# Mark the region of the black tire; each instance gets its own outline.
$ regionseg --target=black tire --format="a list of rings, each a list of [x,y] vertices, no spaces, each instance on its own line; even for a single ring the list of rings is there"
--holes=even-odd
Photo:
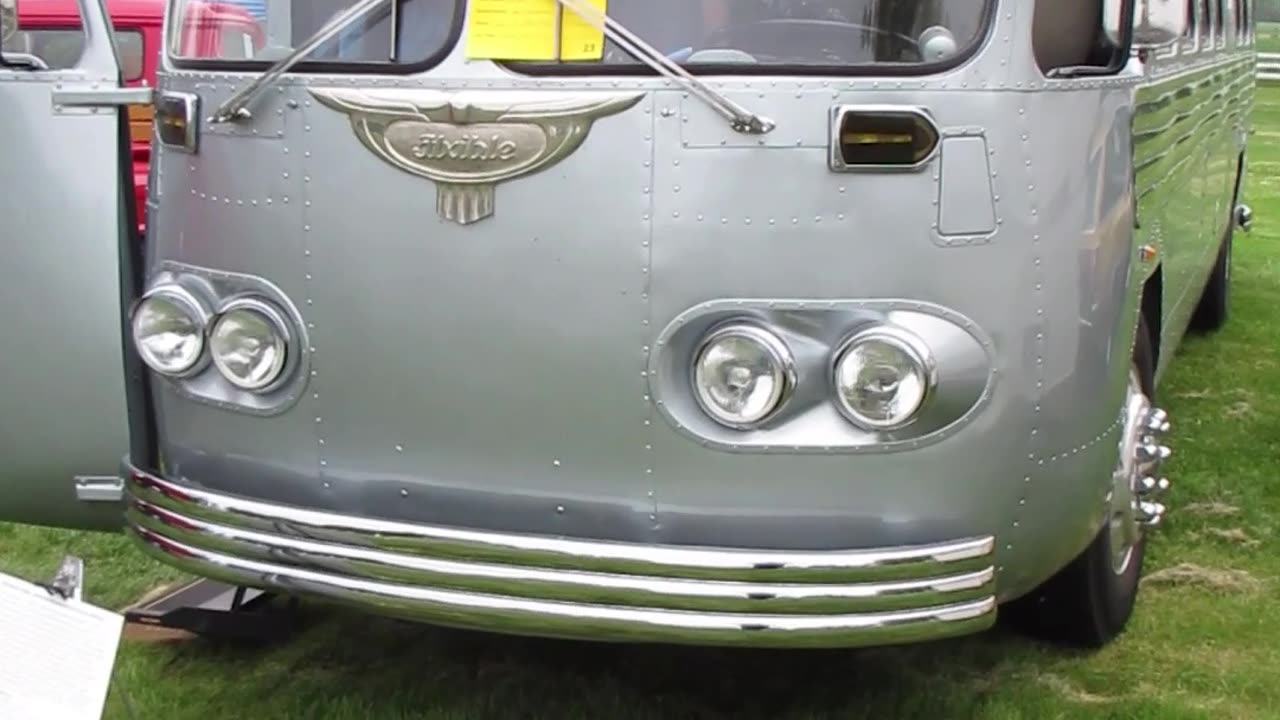
[[[1231,261],[1234,222],[1234,217],[1222,244],[1213,270],[1199,301],[1191,322],[1191,328],[1202,333],[1218,330],[1228,321],[1230,289]]]
[[[1113,570],[1110,531],[1105,522],[1090,545],[1068,565],[1036,589],[1002,608],[1001,615],[1013,627],[1030,636],[1068,646],[1096,649],[1105,646],[1124,631],[1132,614],[1138,591],[1146,545],[1145,534],[1134,548],[1125,572],[1117,573]],[[1144,391],[1153,398],[1154,366],[1150,338],[1145,321],[1140,321],[1133,355]]]

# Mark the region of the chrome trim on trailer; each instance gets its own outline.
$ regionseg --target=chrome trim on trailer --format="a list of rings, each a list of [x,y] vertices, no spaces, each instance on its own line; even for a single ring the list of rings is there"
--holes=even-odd
[[[363,518],[264,503],[206,491],[130,470],[128,525],[143,548],[164,562],[195,573],[247,585],[322,596],[393,615],[463,627],[574,638],[788,647],[880,645],[969,634],[990,627],[996,614],[992,536],[927,546],[858,550],[803,552],[637,545],[470,531]]]

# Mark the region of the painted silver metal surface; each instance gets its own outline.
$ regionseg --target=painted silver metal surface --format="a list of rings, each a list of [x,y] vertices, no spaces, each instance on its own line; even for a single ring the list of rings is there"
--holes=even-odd
[[[587,138],[594,121],[633,108],[642,96],[638,93],[593,93],[589,94],[484,92],[453,94],[432,91],[364,90],[311,90],[321,103],[349,115],[352,127],[363,144],[386,162],[407,172],[434,180],[438,187],[437,212],[442,217],[466,226],[494,214],[496,184],[545,170],[575,152]]]
[[[409,617],[463,626],[514,631],[539,628],[539,633],[598,639],[750,645],[850,646],[944,637],[985,628],[994,620],[992,538],[981,538],[931,546],[789,555],[766,551],[672,548],[565,542],[551,537],[486,535],[425,527],[404,527],[399,533],[359,531],[368,521],[221,496],[134,472],[130,477],[129,528],[154,554],[198,573],[232,578],[248,583],[365,602],[372,601]],[[575,569],[536,564],[539,555]],[[665,574],[627,574],[645,566]],[[346,532],[350,543],[335,537]]]
[[[939,193],[937,229],[940,236],[948,239],[960,237],[978,238],[989,236],[996,231],[997,220],[993,189],[990,180],[991,175],[987,161],[990,154],[985,136],[980,135],[946,137],[940,143],[941,166],[939,176]]]
[[[6,279],[0,286],[0,336],[5,338],[0,374],[0,454],[5,460],[0,472],[0,520],[99,529],[120,527],[119,505],[79,502],[76,478],[114,476],[120,457],[127,453],[117,236],[123,226],[116,142],[123,108],[101,108],[98,113],[55,114],[53,96],[57,90],[92,92],[110,87],[119,72],[101,0],[81,0],[85,32],[84,53],[74,69],[46,71],[0,67],[0,137],[5,139],[0,161],[0,247]]]

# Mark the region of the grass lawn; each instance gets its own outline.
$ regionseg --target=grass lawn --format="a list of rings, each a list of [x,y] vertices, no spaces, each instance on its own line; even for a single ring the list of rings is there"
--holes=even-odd
[[[1259,52],[1270,53],[1280,52],[1280,22],[1259,22],[1257,28],[1257,48]]]
[[[245,718],[369,719],[490,717],[607,718],[768,717],[1052,719],[1057,718],[1280,718],[1280,554],[1280,341],[1280,174],[1280,87],[1260,93],[1251,148],[1250,201],[1258,214],[1253,235],[1236,235],[1232,320],[1219,335],[1188,338],[1160,394],[1173,419],[1170,514],[1148,554],[1147,578],[1130,630],[1117,643],[1097,654],[1075,653],[1037,644],[1001,630],[959,641],[855,652],[756,652],[597,645],[509,638],[407,625],[310,603],[303,608],[313,620],[296,640],[264,650],[233,649],[190,640],[163,642],[126,640],[122,646],[106,715],[110,720]],[[0,569],[33,578],[46,576],[68,551],[86,558],[90,601],[117,609],[176,574],[145,559],[121,538],[0,525]]]

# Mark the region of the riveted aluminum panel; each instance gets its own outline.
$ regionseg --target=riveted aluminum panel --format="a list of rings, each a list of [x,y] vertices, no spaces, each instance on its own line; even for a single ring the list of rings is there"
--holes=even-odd
[[[940,192],[938,212],[938,231],[943,236],[966,235],[985,235],[995,231],[995,213],[985,137],[946,137],[941,142]]]

